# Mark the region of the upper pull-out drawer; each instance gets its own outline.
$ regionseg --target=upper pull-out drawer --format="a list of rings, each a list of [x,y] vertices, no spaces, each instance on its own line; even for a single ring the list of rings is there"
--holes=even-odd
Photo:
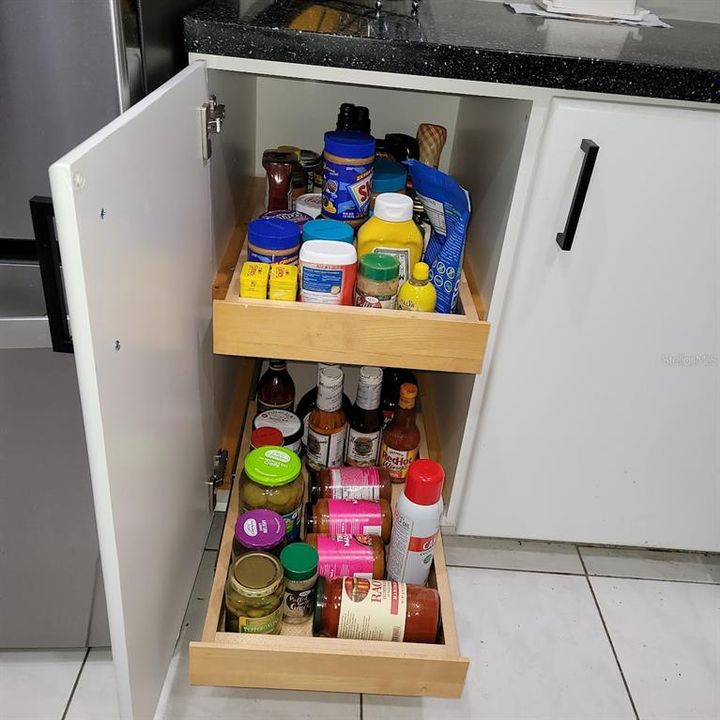
[[[469,661],[460,655],[442,539],[438,539],[435,549],[433,569],[429,584],[437,588],[440,596],[442,629],[437,644],[401,643],[336,639],[311,636],[311,622],[303,625],[284,625],[281,635],[255,635],[224,632],[224,587],[230,562],[235,523],[239,509],[238,483],[234,483],[230,498],[222,540],[218,554],[216,571],[201,642],[190,643],[189,656],[190,683],[207,685],[446,697],[459,697],[463,689]],[[249,406],[240,457],[249,451],[249,436],[255,405],[253,401]],[[418,423],[421,433],[421,456],[429,457],[422,416],[418,413]],[[394,494],[399,494],[399,484]]]
[[[362,364],[455,372],[476,373],[480,371],[490,325],[481,319],[482,311],[471,279],[464,271],[461,279],[458,314],[420,313],[391,310],[374,311],[362,308],[252,299],[239,297],[239,275],[244,256],[245,225],[239,225],[222,263],[214,288],[213,317],[213,352],[220,354],[256,357],[277,357],[293,360]],[[252,193],[259,194],[256,182]]]

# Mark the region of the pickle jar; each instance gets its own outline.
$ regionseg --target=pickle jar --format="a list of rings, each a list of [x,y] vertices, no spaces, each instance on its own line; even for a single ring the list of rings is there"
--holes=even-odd
[[[271,510],[282,516],[285,522],[287,542],[293,542],[299,540],[301,508],[304,497],[304,480],[301,474],[301,462],[297,454],[288,448],[277,446],[265,446],[251,451],[246,457],[240,480],[240,502],[242,510],[265,509]]]
[[[231,566],[225,589],[225,631],[230,632],[261,634],[279,634],[282,626],[284,587],[283,571],[278,559],[271,554],[260,552],[254,552],[240,556]]]
[[[251,552],[264,552],[269,553],[279,558],[282,550],[287,544],[285,533],[285,521],[280,515],[273,511],[265,509],[257,509],[244,512],[237,518],[232,545],[232,559],[236,560],[239,556]]]

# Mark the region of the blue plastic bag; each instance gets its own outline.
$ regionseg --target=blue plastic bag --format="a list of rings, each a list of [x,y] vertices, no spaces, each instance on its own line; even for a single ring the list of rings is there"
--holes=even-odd
[[[468,193],[449,175],[415,160],[409,160],[405,162],[410,170],[414,189],[422,201],[431,224],[431,234],[423,259],[430,267],[430,279],[435,287],[437,294],[436,312],[445,313],[453,313],[457,304],[464,252],[466,235],[471,209]]]

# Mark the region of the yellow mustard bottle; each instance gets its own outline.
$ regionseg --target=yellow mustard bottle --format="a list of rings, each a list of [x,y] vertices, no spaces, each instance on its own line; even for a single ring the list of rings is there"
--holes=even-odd
[[[410,277],[411,270],[421,259],[423,248],[423,234],[413,220],[413,203],[411,198],[401,193],[381,193],[376,199],[373,216],[360,227],[357,236],[357,253],[359,258],[368,253],[384,253],[396,257],[400,265],[399,279],[400,285]]]
[[[397,305],[400,310],[424,312],[434,312],[436,304],[436,289],[429,280],[429,267],[427,263],[419,262],[413,266],[412,275],[401,287],[398,294]]]

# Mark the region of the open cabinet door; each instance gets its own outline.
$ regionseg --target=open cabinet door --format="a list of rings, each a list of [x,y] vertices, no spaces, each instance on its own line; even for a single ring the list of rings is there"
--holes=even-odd
[[[209,523],[207,481],[212,463],[211,283],[213,274],[209,164],[202,159],[200,106],[208,99],[205,65],[195,63],[49,168],[82,403],[122,719],[150,720],[153,715],[190,593]]]

